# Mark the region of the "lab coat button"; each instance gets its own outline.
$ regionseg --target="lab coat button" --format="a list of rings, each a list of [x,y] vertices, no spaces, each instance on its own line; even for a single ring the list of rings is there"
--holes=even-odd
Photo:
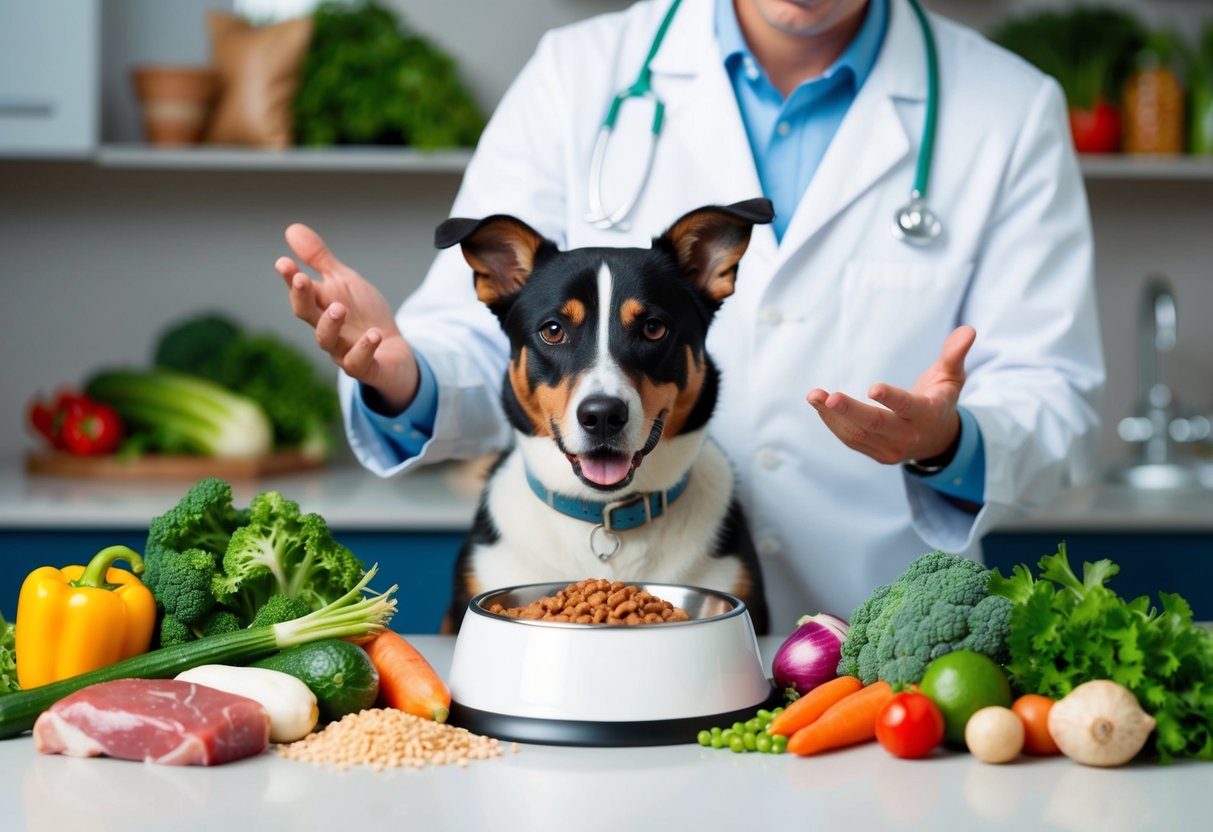
[[[762,322],[769,325],[779,325],[782,321],[782,316],[779,310],[773,307],[767,307],[762,310],[760,314]]]
[[[761,466],[768,470],[774,470],[780,467],[782,463],[779,452],[774,449],[770,448],[763,448],[758,455],[758,461]]]
[[[758,554],[769,557],[777,555],[781,550],[781,545],[778,539],[773,536],[767,535],[759,538],[755,543]]]
[[[392,430],[396,433],[402,433],[405,431],[405,427],[401,424],[392,424]]]
[[[791,130],[789,123],[786,121],[780,121],[777,126],[777,132],[780,137],[784,137],[788,136]]]

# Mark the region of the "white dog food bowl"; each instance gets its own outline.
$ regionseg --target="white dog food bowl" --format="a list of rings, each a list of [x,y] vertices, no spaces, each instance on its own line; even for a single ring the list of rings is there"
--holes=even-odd
[[[456,642],[449,679],[452,702],[450,722],[478,733],[506,740],[559,745],[612,746],[658,745],[693,742],[698,730],[750,718],[758,708],[774,706],[782,698],[765,675],[751,619],[744,602],[726,593],[685,585],[637,583],[642,589],[689,612],[690,621],[631,626],[580,624],[520,619],[487,612],[497,602],[508,608],[523,606],[563,589],[568,583],[545,583],[497,589],[472,598]]]

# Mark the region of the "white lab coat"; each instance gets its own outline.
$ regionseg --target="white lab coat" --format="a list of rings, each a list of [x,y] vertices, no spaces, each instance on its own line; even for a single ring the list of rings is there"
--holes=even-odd
[[[710,329],[708,347],[723,375],[711,433],[731,459],[766,576],[774,632],[790,631],[797,616],[824,610],[845,616],[877,586],[896,577],[915,556],[935,548],[980,557],[979,537],[1000,519],[1044,504],[1090,471],[1104,374],[1094,295],[1090,220],[1081,178],[1068,133],[1062,92],[1054,81],[960,25],[933,17],[940,63],[939,124],[928,201],[945,224],[943,235],[927,248],[914,248],[890,235],[892,219],[910,191],[924,115],[926,76],[922,33],[906,0],[892,0],[887,34],[875,65],[839,129],[778,246],[769,226],[756,226],[735,287]],[[586,223],[588,168],[597,130],[613,94],[632,83],[668,3],[658,0],[546,34],[490,121],[452,209],[452,216],[517,215],[562,246],[644,246],[688,209],[762,194],[743,124],[714,39],[712,0],[684,1],[653,64],[653,87],[667,107],[653,171],[626,233],[599,230]],[[878,464],[835,439],[803,398],[815,386],[860,397],[878,380],[906,387],[934,360],[947,333],[963,322],[977,329],[961,400],[980,424],[986,453],[985,505],[976,516],[962,512],[899,467]],[[343,378],[349,437],[359,460],[382,477],[440,459],[475,456],[506,446],[512,437],[497,404],[508,351],[496,320],[474,297],[470,271],[457,247],[439,254],[425,282],[398,312],[401,329],[432,367],[441,385],[435,435],[420,456],[399,466],[351,407],[353,384]],[[618,128],[607,162],[607,208],[619,205],[644,159],[650,112],[642,105]]]

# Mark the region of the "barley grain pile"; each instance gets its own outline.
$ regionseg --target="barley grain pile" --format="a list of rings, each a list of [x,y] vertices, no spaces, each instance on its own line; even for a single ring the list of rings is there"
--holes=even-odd
[[[386,708],[365,710],[347,715],[299,741],[278,746],[278,753],[285,758],[344,769],[361,764],[379,770],[390,767],[419,767],[454,764],[464,768],[469,760],[480,760],[500,756],[502,752],[499,740],[470,733],[465,729],[420,718],[395,709]]]

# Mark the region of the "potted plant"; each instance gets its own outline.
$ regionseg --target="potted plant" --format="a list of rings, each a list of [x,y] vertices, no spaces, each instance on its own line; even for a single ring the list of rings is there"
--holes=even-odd
[[[1039,11],[1008,21],[991,33],[991,39],[1014,52],[1057,79],[1066,95],[1071,131],[1076,149],[1081,153],[1109,153],[1119,150],[1122,129],[1120,95],[1136,54],[1146,40],[1146,29],[1134,15],[1119,8],[1078,7],[1064,11]]]
[[[313,13],[314,29],[294,103],[295,140],[302,145],[365,144],[403,144],[428,149],[474,145],[486,120],[460,80],[454,61],[423,36],[407,31],[395,12],[372,0],[354,4],[330,0],[319,5]]]

